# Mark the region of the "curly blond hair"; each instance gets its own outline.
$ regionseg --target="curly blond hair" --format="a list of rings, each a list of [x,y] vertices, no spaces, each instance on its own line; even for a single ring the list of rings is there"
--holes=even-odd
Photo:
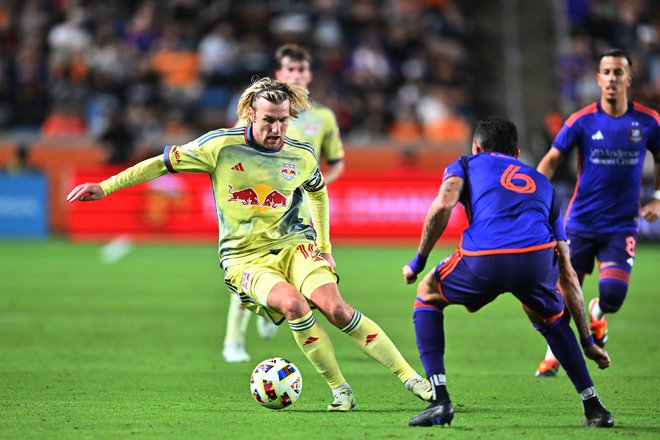
[[[296,84],[288,83],[267,77],[254,79],[251,85],[243,91],[239,100],[236,113],[239,119],[243,121],[247,121],[249,116],[249,109],[253,106],[256,99],[263,98],[275,104],[279,104],[287,100],[291,101],[289,113],[291,118],[297,118],[301,111],[309,110],[312,107],[309,99],[309,91],[304,86]]]

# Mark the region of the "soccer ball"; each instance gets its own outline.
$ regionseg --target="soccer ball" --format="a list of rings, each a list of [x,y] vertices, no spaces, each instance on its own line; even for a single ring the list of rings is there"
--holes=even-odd
[[[250,377],[250,390],[255,400],[265,407],[271,409],[281,409],[290,406],[297,400],[301,393],[302,389],[302,378],[299,370],[294,364],[287,360],[279,357],[274,357],[263,361],[257,365]]]

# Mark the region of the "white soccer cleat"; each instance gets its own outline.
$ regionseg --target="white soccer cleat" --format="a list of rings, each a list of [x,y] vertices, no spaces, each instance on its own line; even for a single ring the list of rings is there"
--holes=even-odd
[[[351,387],[347,384],[338,387],[333,390],[333,401],[327,408],[328,411],[335,412],[349,412],[354,410],[356,404],[354,396]]]
[[[225,361],[229,363],[233,363],[240,362],[249,361],[250,357],[245,350],[243,343],[225,343],[222,354]]]
[[[276,335],[278,327],[269,320],[261,316],[257,316],[257,331],[259,335],[262,339],[272,339]]]
[[[417,374],[406,381],[404,385],[411,392],[416,396],[422,400],[429,402],[432,400],[433,395],[433,391],[430,382]]]

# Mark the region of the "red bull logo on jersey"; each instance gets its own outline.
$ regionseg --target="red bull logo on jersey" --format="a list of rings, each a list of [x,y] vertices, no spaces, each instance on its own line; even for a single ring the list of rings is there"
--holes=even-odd
[[[239,202],[245,205],[259,206],[260,205],[257,194],[253,188],[247,188],[234,191],[232,186],[228,184],[228,189],[230,196],[227,200],[229,202]]]
[[[280,171],[283,177],[287,180],[292,180],[296,175],[296,168],[295,164],[289,163],[283,163],[283,165],[281,171]]]
[[[304,124],[304,128],[303,129],[305,133],[311,136],[312,136],[319,132],[320,126],[318,123],[314,122],[308,122]]]
[[[263,202],[262,206],[271,207],[269,208],[286,207],[287,205],[287,199],[284,195],[277,191],[273,189],[266,197]]]
[[[258,184],[252,187],[235,190],[232,185],[228,185],[229,198],[227,198],[227,202],[237,202],[244,206],[251,206],[258,210],[264,210],[267,208],[288,208],[288,200],[287,196],[267,185],[263,184]]]

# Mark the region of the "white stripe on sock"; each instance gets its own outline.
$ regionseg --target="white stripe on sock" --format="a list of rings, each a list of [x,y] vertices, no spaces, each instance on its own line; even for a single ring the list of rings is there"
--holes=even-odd
[[[592,386],[583,390],[579,393],[582,398],[582,400],[586,400],[597,395],[594,387]]]

